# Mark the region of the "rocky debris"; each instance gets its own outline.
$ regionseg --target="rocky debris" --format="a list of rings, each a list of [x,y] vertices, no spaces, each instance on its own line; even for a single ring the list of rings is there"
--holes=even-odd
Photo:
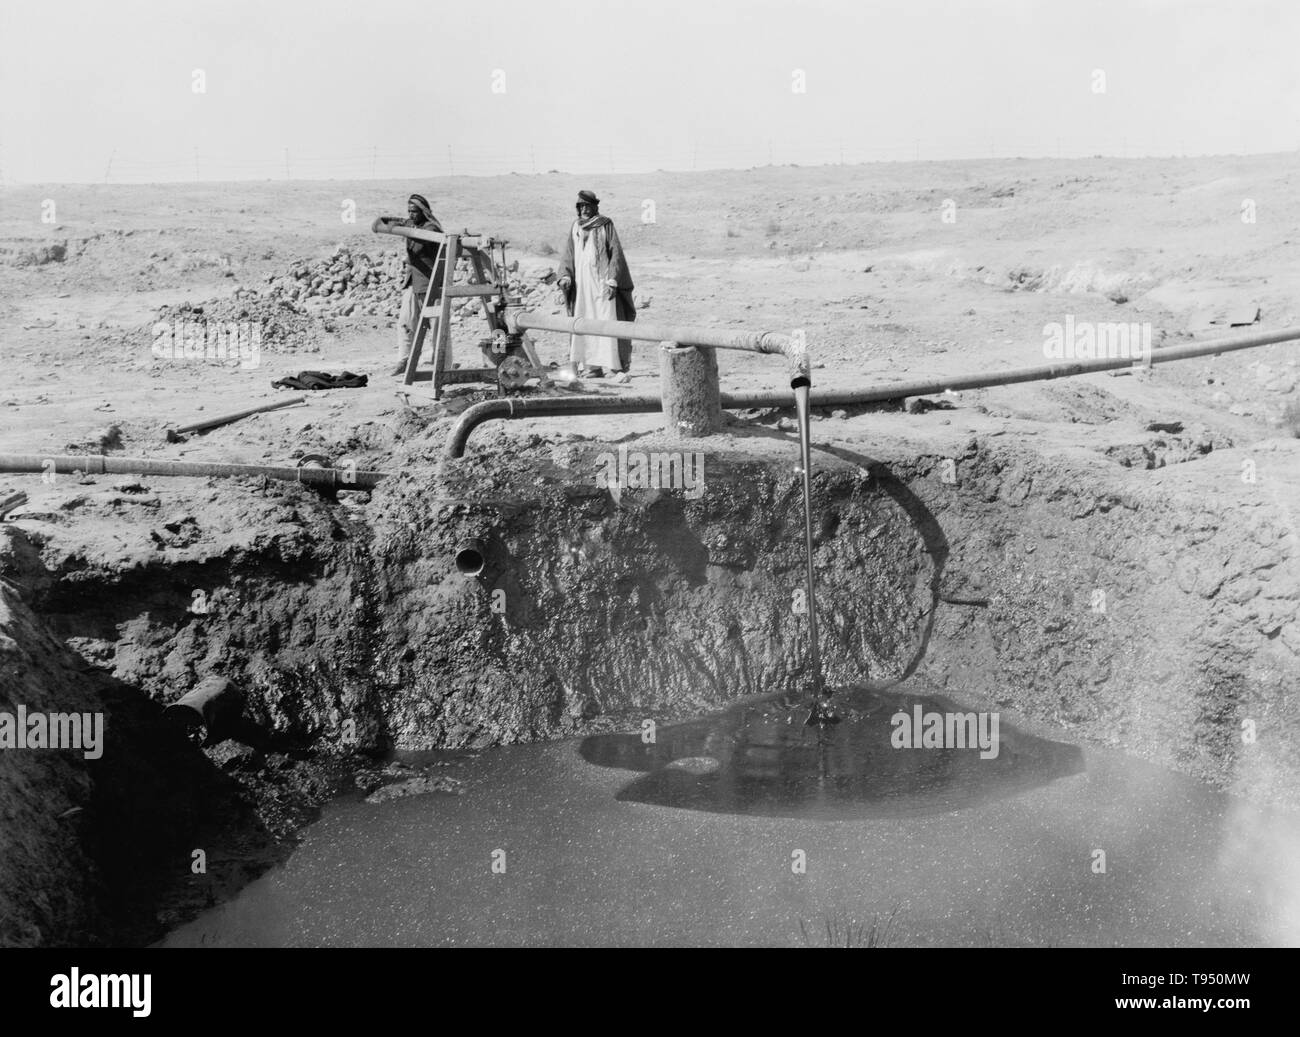
[[[0,247],[0,263],[16,267],[42,266],[54,263],[63,263],[67,259],[68,243],[65,241],[27,247]]]
[[[243,334],[250,337],[254,328],[260,337],[259,348],[271,347],[285,352],[296,352],[313,346],[322,331],[332,331],[328,324],[323,324],[318,315],[309,313],[285,299],[262,294],[250,289],[241,289],[231,298],[208,301],[202,304],[183,303],[159,308],[155,321],[141,330],[152,342],[155,326],[164,321],[185,332],[191,324],[198,330],[210,325],[244,325]],[[238,352],[227,347],[226,355],[220,362],[234,365],[239,363]]]
[[[70,454],[107,454],[110,450],[123,450],[123,431],[120,425],[115,424],[93,430],[89,435],[86,441],[66,444],[64,449]]]
[[[374,257],[364,252],[353,252],[348,246],[339,245],[327,260],[300,259],[294,262],[285,274],[268,274],[260,293],[271,299],[287,301],[296,312],[310,312],[323,316],[340,317],[366,315],[396,318],[400,308],[400,287],[405,271],[405,259],[402,253],[390,252]],[[246,289],[240,294],[249,295],[254,290]]]
[[[385,785],[366,796],[365,803],[376,805],[402,798],[436,792],[441,792],[459,795],[464,793],[464,787],[459,780],[441,775],[423,775],[391,784]]]
[[[1149,430],[1163,433],[1141,443],[1123,444],[1110,447],[1104,451],[1106,456],[1125,467],[1150,470],[1198,459],[1210,454],[1216,449],[1232,448],[1232,441],[1223,435],[1214,433],[1205,426],[1198,426],[1184,433],[1180,423],[1153,423],[1148,426]],[[1172,425],[1177,426],[1176,431],[1165,431]]]
[[[301,312],[314,312],[331,317],[380,316],[394,319],[398,316],[402,283],[406,270],[405,255],[397,251],[374,256],[339,244],[327,260],[296,260],[284,275],[268,275],[263,293],[269,298],[289,301]],[[521,273],[518,259],[508,262],[508,290],[529,306],[544,305],[554,293],[546,287],[556,279],[553,269],[547,268],[527,274]],[[453,322],[469,307],[472,312],[480,308],[476,299],[460,298],[452,300]],[[458,280],[467,281],[471,270],[468,259],[461,259],[458,271]]]
[[[225,772],[255,770],[259,764],[260,754],[252,747],[232,739],[227,739],[203,749],[205,754],[212,763]]]
[[[232,297],[196,305],[188,303],[160,308],[157,322],[250,322],[260,331],[262,345],[292,352],[312,346],[321,331],[334,332],[342,319],[394,322],[398,318],[406,263],[404,252],[389,252],[373,256],[340,244],[327,259],[296,259],[284,273],[267,274],[261,287],[238,288]],[[526,307],[554,312],[561,303],[554,288],[555,272],[549,267],[521,270],[518,259],[508,263],[508,291]],[[459,324],[466,315],[474,316],[481,308],[478,299],[458,298],[452,300],[452,324]],[[457,279],[467,282],[470,272],[468,260],[462,260]]]
[[[163,520],[163,533],[153,529],[150,534],[156,542],[165,547],[185,547],[195,543],[201,539],[202,533],[193,515],[185,513],[173,513]]]

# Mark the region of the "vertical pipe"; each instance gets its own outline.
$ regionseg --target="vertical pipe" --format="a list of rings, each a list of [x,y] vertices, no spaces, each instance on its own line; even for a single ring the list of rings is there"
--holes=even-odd
[[[819,724],[832,722],[836,719],[823,699],[824,695],[815,599],[814,548],[813,540],[809,393],[811,385],[810,378],[801,374],[792,379],[791,386],[794,392],[800,432],[802,480],[804,505],[806,591],[809,622],[809,662],[811,670],[812,701],[807,724]]]

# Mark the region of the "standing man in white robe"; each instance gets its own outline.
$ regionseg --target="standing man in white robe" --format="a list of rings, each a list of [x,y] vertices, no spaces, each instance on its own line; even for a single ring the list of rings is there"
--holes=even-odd
[[[561,276],[557,283],[565,295],[568,311],[571,316],[600,320],[635,321],[634,287],[617,233],[612,222],[598,213],[599,200],[592,191],[579,191],[576,207],[577,218],[571,226],[561,262]],[[631,356],[631,340],[618,340],[609,336],[571,335],[571,361],[581,366],[586,377],[606,377],[619,382],[627,382]]]

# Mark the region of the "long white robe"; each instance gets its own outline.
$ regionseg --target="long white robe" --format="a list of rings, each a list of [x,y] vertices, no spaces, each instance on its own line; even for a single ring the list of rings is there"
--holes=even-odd
[[[574,317],[602,320],[617,320],[617,305],[615,299],[606,297],[607,287],[601,279],[599,271],[599,255],[604,243],[604,228],[597,228],[584,234],[577,221],[572,227],[575,268],[575,290]],[[592,367],[602,367],[606,373],[621,370],[617,338],[574,334],[571,338],[570,361]]]

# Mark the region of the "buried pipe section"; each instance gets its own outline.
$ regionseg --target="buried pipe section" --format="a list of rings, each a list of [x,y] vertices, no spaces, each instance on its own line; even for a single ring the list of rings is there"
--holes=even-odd
[[[358,470],[353,468],[284,467],[214,463],[163,461],[143,458],[110,457],[105,455],[57,456],[0,454],[0,472],[111,474],[148,475],[207,478],[214,477],[263,477],[321,487],[358,490],[372,489],[387,475],[383,472]]]
[[[477,577],[482,574],[486,564],[486,545],[483,539],[475,537],[465,539],[458,544],[455,553],[455,564],[457,569],[461,574],[472,577]]]
[[[201,744],[241,705],[240,698],[234,686],[227,678],[212,676],[202,681],[199,685],[175,702],[165,707],[162,714],[164,721],[173,725],[192,741]]]

